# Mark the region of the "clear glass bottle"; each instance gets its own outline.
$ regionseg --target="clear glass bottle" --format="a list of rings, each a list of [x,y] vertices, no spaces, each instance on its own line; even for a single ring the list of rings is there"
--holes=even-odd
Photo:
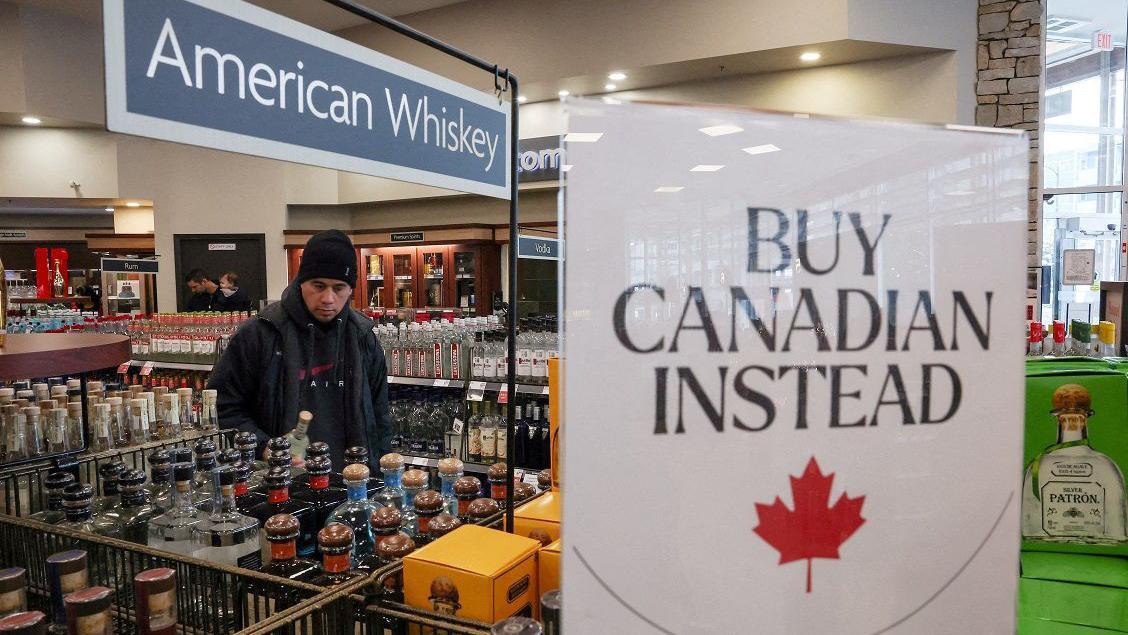
[[[354,538],[353,553],[357,559],[373,552],[373,538],[369,522],[372,512],[376,509],[376,505],[367,499],[367,491],[366,487],[369,476],[369,469],[365,465],[353,464],[346,467],[343,472],[343,478],[347,489],[348,499],[334,510],[327,519],[327,526],[336,523],[341,523],[350,529],[350,541]]]
[[[160,513],[148,500],[145,485],[146,478],[144,472],[140,470],[126,470],[120,474],[118,483],[120,488],[121,506],[117,513],[117,517],[121,530],[121,539],[145,546],[148,542],[148,525],[150,520]]]
[[[25,425],[25,439],[27,451],[27,458],[41,457],[46,455],[46,448],[44,440],[43,427],[41,420],[41,409],[35,405],[22,408]]]
[[[126,466],[118,460],[99,465],[97,472],[101,495],[93,504],[93,513],[98,514],[108,511],[113,512],[120,504],[120,498],[119,479]]]
[[[474,463],[478,463],[482,461],[481,418],[479,402],[470,402],[471,413],[467,422],[468,438],[467,442],[468,452],[468,459]]]
[[[496,419],[493,414],[492,402],[485,402],[485,413],[481,418],[480,428],[481,444],[481,456],[480,461],[485,464],[491,464],[496,460],[497,440],[497,434]]]
[[[414,503],[416,495],[425,490],[429,482],[429,476],[427,472],[419,469],[410,469],[403,474],[402,483],[404,494],[403,500],[401,530],[408,535],[414,537],[418,532],[418,519]]]
[[[147,488],[147,500],[157,509],[158,513],[164,513],[174,506],[172,471],[172,454],[165,449],[158,449],[149,454],[150,474],[150,482]]]
[[[447,512],[453,514],[457,514],[458,504],[458,500],[454,490],[454,485],[456,481],[464,475],[464,462],[455,457],[448,457],[438,461],[438,470],[441,482],[441,493],[445,501],[444,505]]]
[[[234,441],[234,447],[242,453],[244,462],[251,467],[251,476],[248,482],[248,487],[253,491],[259,491],[263,487],[262,475],[268,467],[265,461],[260,460],[257,454],[258,440],[253,432],[242,431],[235,434]]]
[[[204,389],[202,393],[200,421],[200,429],[206,431],[214,431],[219,429],[217,409],[217,391],[214,389]]]
[[[201,516],[193,503],[193,487],[195,467],[190,461],[173,464],[173,477],[175,485],[173,492],[173,507],[164,513],[152,519],[149,524],[148,546],[155,548],[187,555],[193,555],[195,548],[192,539],[192,528],[201,522]]]
[[[27,610],[27,582],[26,569],[19,567],[11,567],[0,570],[0,617],[22,612]]]
[[[178,396],[174,393],[169,393],[162,396],[164,417],[163,424],[163,429],[161,433],[162,438],[169,439],[179,439],[182,435],[183,431],[180,419],[179,401]]]
[[[91,503],[94,496],[93,490],[88,484],[74,483],[64,491],[65,520],[57,526],[67,529],[112,537],[118,537],[120,533],[120,527],[116,518],[104,515],[96,517],[92,516]]]
[[[404,471],[405,460],[403,456],[397,453],[390,453],[381,457],[379,464],[383,479],[383,487],[372,499],[375,504],[383,506],[391,506],[402,510],[404,492],[402,486],[402,478]]]
[[[90,407],[92,419],[92,430],[93,436],[91,449],[96,452],[106,451],[115,448],[111,431],[111,408],[109,404],[103,403],[99,403]]]
[[[47,445],[47,453],[54,454],[66,452],[70,450],[70,440],[67,428],[67,410],[63,408],[51,408],[47,413],[46,435]]]
[[[162,567],[145,570],[134,576],[134,587],[136,602],[136,622],[138,635],[173,635],[178,632],[178,613],[176,597],[177,583],[177,574],[175,569]]]
[[[239,513],[236,508],[234,489],[235,471],[230,465],[212,469],[213,483],[213,506],[210,514],[191,528],[196,557],[213,562],[253,569],[261,568],[261,558],[259,544],[259,522],[253,518]]]
[[[195,465],[194,490],[194,501],[199,509],[202,503],[204,510],[210,510],[214,499],[212,488],[214,480],[211,473],[217,466],[216,454],[217,446],[213,440],[206,438],[200,438],[193,446],[193,453]]]
[[[304,457],[310,441],[308,434],[308,430],[313,418],[313,414],[307,410],[303,410],[298,413],[297,422],[292,430],[286,434],[286,438],[290,441],[290,449],[293,454],[300,457]]]
[[[135,398],[129,400],[129,407],[128,426],[133,443],[140,444],[155,440],[157,437],[150,432],[151,427],[148,417],[147,401],[143,398]]]
[[[1090,391],[1078,384],[1066,384],[1057,388],[1052,396],[1053,414],[1057,419],[1058,441],[1038,454],[1027,468],[1024,480],[1022,511],[1022,533],[1024,538],[1043,541],[1100,544],[1115,544],[1125,540],[1125,519],[1128,512],[1123,475],[1116,463],[1106,455],[1091,447],[1088,435],[1088,419],[1093,413]]]
[[[74,475],[65,471],[55,471],[48,475],[44,483],[47,494],[47,508],[30,515],[30,519],[49,524],[57,524],[65,520],[65,515],[63,499],[65,489],[76,482]]]
[[[198,423],[198,414],[194,406],[193,389],[189,387],[181,387],[176,389],[179,417],[182,429],[189,430],[199,428]]]
[[[111,396],[106,398],[105,403],[109,405],[110,409],[110,432],[113,438],[114,447],[125,447],[129,445],[128,426],[126,419],[126,413],[123,407],[123,399],[119,396]]]
[[[344,456],[345,462],[345,467],[354,464],[359,464],[369,467],[369,454],[367,448],[360,446],[354,446],[346,449]],[[383,488],[384,484],[382,480],[374,476],[370,476],[366,485],[367,495],[370,500],[375,500],[376,496]],[[343,478],[338,474],[333,474],[330,478],[330,482],[331,486],[344,488]]]
[[[361,571],[351,570],[350,551],[354,551],[353,547],[354,539],[353,532],[348,525],[332,522],[318,532],[318,542],[322,557],[322,564],[321,571],[309,581],[312,584],[326,588],[335,588],[364,575]],[[363,491],[363,480],[358,484],[357,491]]]

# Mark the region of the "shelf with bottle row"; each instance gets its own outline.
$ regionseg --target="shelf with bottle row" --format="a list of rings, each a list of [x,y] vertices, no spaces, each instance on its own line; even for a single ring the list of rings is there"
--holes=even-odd
[[[496,392],[508,392],[508,382],[469,381],[468,386],[469,391]],[[517,383],[514,388],[518,394],[528,394],[545,396],[549,395],[549,386],[540,384],[527,384]]]
[[[168,362],[148,360],[135,360],[131,359],[128,363],[129,366],[136,367],[145,367],[147,364],[151,368],[174,370],[181,370],[209,372],[213,370],[214,365],[209,363]]]
[[[412,377],[389,375],[387,378],[389,384],[411,385],[428,387],[447,388],[445,387],[463,389],[467,383],[464,380],[456,379],[443,379]]]
[[[431,457],[423,457],[403,454],[404,460],[406,464],[419,467],[437,468],[439,459]],[[490,464],[477,463],[464,461],[464,470],[483,473],[488,471]]]

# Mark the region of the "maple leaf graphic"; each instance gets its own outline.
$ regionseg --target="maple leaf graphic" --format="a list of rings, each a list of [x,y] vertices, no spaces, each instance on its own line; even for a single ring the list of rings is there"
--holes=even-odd
[[[803,559],[807,559],[807,593],[811,593],[811,561],[815,558],[839,559],[838,549],[866,520],[860,516],[865,497],[849,498],[844,491],[832,508],[828,507],[834,474],[823,475],[813,455],[800,478],[789,476],[795,510],[790,510],[778,496],[771,505],[754,503],[760,523],[753,531],[780,553],[779,565]]]

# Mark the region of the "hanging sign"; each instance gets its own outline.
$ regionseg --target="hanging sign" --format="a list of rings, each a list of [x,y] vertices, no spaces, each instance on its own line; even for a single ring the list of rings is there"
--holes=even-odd
[[[1095,278],[1095,249],[1067,249],[1062,251],[1062,285],[1091,285]]]
[[[158,273],[158,260],[152,260],[132,259],[114,258],[101,258],[101,270],[105,273]]]
[[[560,256],[560,241],[554,238],[536,237],[532,236],[520,235],[518,238],[518,257],[522,258],[531,259],[559,260]]]
[[[577,101],[565,106],[571,132],[606,133],[597,143],[566,143],[566,155],[584,170],[570,174],[564,200],[567,240],[583,252],[565,260],[564,471],[564,631],[575,633],[1014,633],[1023,419],[1023,355],[1021,338],[1028,147],[1021,135],[711,109]],[[987,184],[974,206],[956,193],[968,181]],[[709,137],[699,130],[720,124],[737,128],[733,134]],[[630,475],[626,481],[608,484],[608,474]]]
[[[395,243],[420,242],[424,241],[424,231],[413,231],[411,232],[394,232],[390,234],[390,242]]]
[[[231,0],[103,0],[108,130],[406,181],[500,198],[509,198],[509,108],[490,95],[250,4]]]
[[[560,135],[523,139],[519,141],[518,158],[518,179],[520,183],[533,182],[557,181],[564,166]]]

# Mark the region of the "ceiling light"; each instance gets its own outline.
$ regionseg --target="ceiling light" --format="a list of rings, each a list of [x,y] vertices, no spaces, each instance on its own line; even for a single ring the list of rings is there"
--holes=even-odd
[[[559,91],[558,92],[558,96],[561,98],[567,97],[571,93],[567,90],[561,90]]]
[[[742,150],[751,155],[756,155],[780,151],[780,148],[771,143],[743,148]]]
[[[134,208],[140,207],[142,205],[138,202],[127,202],[127,207]]]
[[[682,186],[660,186],[653,191],[656,193],[670,193],[679,192],[685,188]]]
[[[571,170],[573,166],[569,164],[562,164],[560,167],[560,171],[563,172],[567,172]]]
[[[743,131],[743,128],[733,125],[729,125],[724,125],[710,126],[708,127],[700,128],[699,131],[709,136],[719,136],[737,133]]]
[[[526,103],[528,98],[524,95],[521,95],[517,97],[517,102],[520,103]]]
[[[818,61],[821,57],[821,53],[814,51],[808,51],[810,52],[805,52],[800,55],[799,58],[802,62],[813,62]]]
[[[22,122],[28,125],[38,125],[42,123],[40,118],[33,116],[28,115],[21,118]]]
[[[617,85],[613,83],[607,83],[603,88],[607,91],[613,91],[617,89]]]
[[[608,74],[608,79],[614,81],[620,81],[625,80],[628,76],[623,72],[619,71],[615,71]]]
[[[105,206],[104,211],[109,212],[113,212],[116,210],[112,207],[106,207]]]
[[[568,133],[564,136],[564,142],[585,143],[593,143],[597,141],[602,137],[603,133],[589,133],[574,132]]]
[[[691,172],[713,172],[718,171],[724,167],[724,165],[706,164],[699,164],[690,169]]]

